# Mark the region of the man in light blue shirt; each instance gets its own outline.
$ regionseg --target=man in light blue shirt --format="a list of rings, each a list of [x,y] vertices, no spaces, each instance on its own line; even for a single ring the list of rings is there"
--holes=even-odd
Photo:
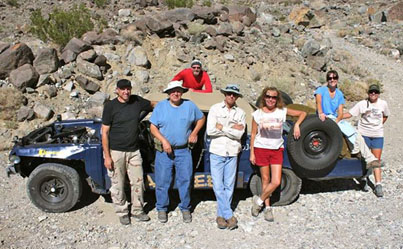
[[[172,174],[173,166],[175,166],[175,176],[181,202],[179,205],[183,218],[183,222],[189,223],[192,219],[190,211],[190,189],[192,181],[193,169],[191,152],[188,147],[188,143],[193,144],[197,142],[197,135],[199,131],[205,123],[205,116],[195,104],[191,100],[182,99],[182,94],[189,90],[183,87],[181,81],[171,81],[163,92],[168,94],[170,98],[160,101],[155,107],[150,120],[151,123],[150,128],[152,134],[162,143],[163,151],[157,151],[155,160],[156,206],[159,221],[163,223],[167,222],[167,214],[169,202],[168,192],[172,181]]]

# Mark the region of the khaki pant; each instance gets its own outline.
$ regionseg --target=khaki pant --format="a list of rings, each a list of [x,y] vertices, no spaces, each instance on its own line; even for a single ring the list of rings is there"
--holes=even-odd
[[[371,151],[366,144],[364,139],[361,134],[357,131],[356,138],[354,143],[354,147],[351,153],[354,154],[360,152],[362,156],[367,164],[373,161],[377,160],[377,158],[373,155]]]
[[[126,177],[126,173],[130,182],[131,194],[131,213],[133,216],[142,212],[144,203],[143,198],[144,187],[142,163],[141,155],[139,150],[132,152],[126,152],[111,150],[111,157],[113,161],[114,171],[108,170],[108,176],[110,177],[112,185],[110,190],[113,203],[114,203],[116,214],[120,217],[128,214],[128,203],[124,189]]]

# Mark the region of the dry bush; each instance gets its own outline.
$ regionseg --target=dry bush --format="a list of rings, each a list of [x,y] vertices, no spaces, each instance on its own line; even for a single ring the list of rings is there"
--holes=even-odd
[[[287,77],[283,76],[284,77],[277,77],[270,79],[269,80],[270,84],[268,85],[273,86],[282,91],[286,93],[290,96],[293,97],[296,90],[296,83],[294,79],[292,78]]]
[[[383,86],[382,82],[376,79],[370,78],[366,80],[368,87],[373,84],[378,85],[380,88],[382,94],[383,91]]]
[[[9,121],[11,122],[16,120],[16,113],[20,107],[23,99],[23,95],[17,90],[13,88],[0,88],[0,120],[4,120]]]
[[[188,30],[189,34],[194,35],[198,35],[203,32],[205,31],[206,27],[204,25],[196,23],[191,22],[188,26]]]
[[[338,85],[339,89],[343,92],[345,99],[349,101],[358,101],[366,98],[367,97],[367,93],[368,85],[366,82],[361,82],[359,81],[353,82],[347,79],[342,82],[342,83]]]

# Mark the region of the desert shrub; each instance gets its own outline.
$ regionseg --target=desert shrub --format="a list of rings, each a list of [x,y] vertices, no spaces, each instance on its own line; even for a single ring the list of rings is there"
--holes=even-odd
[[[366,82],[368,86],[368,87],[373,84],[378,85],[380,88],[381,92],[383,92],[383,86],[382,82],[376,79],[370,78],[366,80]]]
[[[71,10],[66,11],[55,8],[52,13],[49,14],[49,18],[43,17],[41,11],[38,9],[32,12],[30,19],[31,19],[32,25],[30,31],[39,38],[44,41],[50,40],[64,47],[73,37],[81,37],[85,32],[93,30],[94,26],[88,9],[82,4],[80,6],[74,5]]]
[[[165,2],[167,5],[169,9],[180,8],[191,8],[193,5],[193,0],[166,0]]]
[[[203,32],[204,32],[206,27],[204,25],[197,23],[192,23],[194,22],[190,23],[189,22],[188,29],[189,34],[193,35],[197,35]]]
[[[16,119],[16,113],[20,107],[23,100],[23,96],[20,91],[17,90],[13,88],[6,88],[2,87],[4,88],[0,88],[0,120],[11,121],[15,121]]]
[[[366,82],[363,82],[359,81],[353,82],[347,79],[340,84],[340,82],[338,85],[339,89],[343,92],[345,99],[349,101],[358,101],[366,98],[367,96],[367,92],[368,86]]]
[[[5,123],[5,127],[8,129],[14,129],[12,130],[18,129],[18,123],[15,121],[6,120]]]
[[[211,7],[212,3],[211,0],[204,0],[203,2],[203,6]]]
[[[98,8],[102,8],[106,6],[108,2],[108,0],[94,0],[95,4]]]
[[[274,77],[269,79],[270,84],[268,85],[273,86],[280,90],[285,92],[286,93],[291,96],[295,96],[294,95],[296,88],[296,83],[294,79],[289,77],[283,76],[274,76]]]
[[[17,7],[18,9],[19,5],[19,4],[17,0],[6,0],[6,4],[10,5],[8,6]]]

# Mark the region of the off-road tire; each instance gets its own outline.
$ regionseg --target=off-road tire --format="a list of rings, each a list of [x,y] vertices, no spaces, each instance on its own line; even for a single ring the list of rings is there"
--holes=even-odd
[[[302,184],[302,180],[290,169],[284,168],[282,170],[282,178],[280,186],[274,191],[271,197],[270,202],[272,206],[283,206],[288,205],[295,201],[299,195],[301,188]]]
[[[293,136],[293,127],[291,130],[287,139],[287,151],[293,169],[298,176],[304,178],[314,178],[326,176],[334,168],[341,151],[343,143],[343,139],[342,134],[337,124],[333,120],[327,119],[325,121],[321,121],[316,115],[309,115],[300,126],[301,137],[296,141]]]
[[[282,168],[282,174],[281,185],[273,192],[271,197],[270,202],[272,206],[282,206],[290,204],[296,200],[299,195],[301,188],[302,184],[302,180],[290,169]],[[249,184],[250,190],[253,193],[251,194],[260,196],[262,191],[261,177],[256,174],[251,177]]]
[[[38,166],[30,175],[27,184],[27,192],[30,199],[35,206],[46,212],[59,213],[68,211],[76,205],[82,193],[82,184],[78,172],[74,169],[65,165],[53,163],[46,163]]]

